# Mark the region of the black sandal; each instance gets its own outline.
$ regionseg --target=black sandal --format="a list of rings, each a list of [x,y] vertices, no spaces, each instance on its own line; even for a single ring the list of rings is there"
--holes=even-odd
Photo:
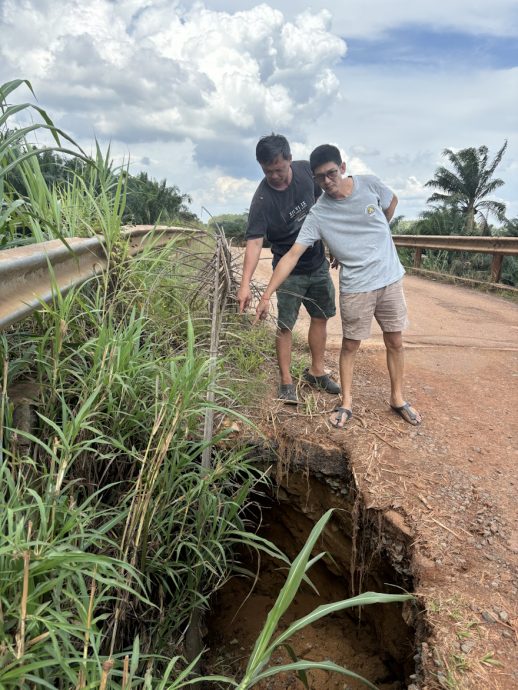
[[[341,407],[337,407],[332,411],[339,413],[336,422],[330,421],[331,424],[334,428],[341,429],[345,428],[347,422],[351,419],[353,415],[351,410],[347,408]],[[344,416],[346,417],[345,421],[343,425],[339,426],[340,422],[343,420]]]
[[[401,406],[396,407],[391,405],[392,410],[400,416],[408,423],[414,426],[416,426],[421,423],[421,421],[416,413],[411,409],[411,404],[408,402],[406,402]]]

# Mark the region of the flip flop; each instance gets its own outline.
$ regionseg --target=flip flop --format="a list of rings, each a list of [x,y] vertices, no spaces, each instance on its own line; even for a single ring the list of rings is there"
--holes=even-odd
[[[411,409],[411,405],[409,402],[405,402],[402,406],[391,406],[392,409],[408,423],[415,426],[421,423],[421,421],[416,413]]]
[[[345,428],[346,424],[353,417],[352,412],[350,409],[342,407],[337,407],[332,411],[338,413],[338,417],[336,422],[330,421],[331,424],[334,428],[341,429]],[[339,426],[339,422],[343,421],[344,415],[346,418],[343,426]]]

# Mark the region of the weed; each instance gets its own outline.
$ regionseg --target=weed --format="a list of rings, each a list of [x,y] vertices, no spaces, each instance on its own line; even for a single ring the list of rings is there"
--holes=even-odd
[[[485,654],[484,654],[482,658],[478,661],[482,664],[489,666],[498,667],[502,667],[503,665],[500,661],[495,658],[493,652],[489,652]]]

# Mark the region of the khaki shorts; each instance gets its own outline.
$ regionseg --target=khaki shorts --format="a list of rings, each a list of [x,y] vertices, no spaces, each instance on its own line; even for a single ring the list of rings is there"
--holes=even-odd
[[[353,340],[362,340],[370,336],[373,315],[375,317],[383,332],[401,332],[408,326],[407,308],[402,285],[402,279],[385,287],[373,291],[358,293],[340,293],[340,307],[343,337]]]

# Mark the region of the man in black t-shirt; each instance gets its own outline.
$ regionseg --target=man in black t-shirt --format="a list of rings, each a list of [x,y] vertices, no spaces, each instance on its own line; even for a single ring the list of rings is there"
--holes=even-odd
[[[249,213],[242,281],[238,293],[238,298],[241,312],[245,311],[251,300],[250,282],[257,266],[265,236],[271,244],[274,268],[282,256],[289,250],[296,240],[304,219],[322,190],[314,181],[308,161],[293,161],[288,141],[284,136],[272,134],[259,140],[256,149],[256,157],[265,175],[254,194]],[[296,389],[290,372],[292,340],[292,332],[302,302],[310,316],[308,342],[312,358],[311,365],[304,373],[304,379],[315,387],[335,395],[340,394],[340,387],[324,372],[324,361],[327,319],[336,314],[334,287],[329,274],[329,263],[325,256],[323,244],[320,240],[304,253],[291,274],[277,291],[278,323],[276,338],[276,350],[280,374],[279,399],[292,404],[298,404]]]

